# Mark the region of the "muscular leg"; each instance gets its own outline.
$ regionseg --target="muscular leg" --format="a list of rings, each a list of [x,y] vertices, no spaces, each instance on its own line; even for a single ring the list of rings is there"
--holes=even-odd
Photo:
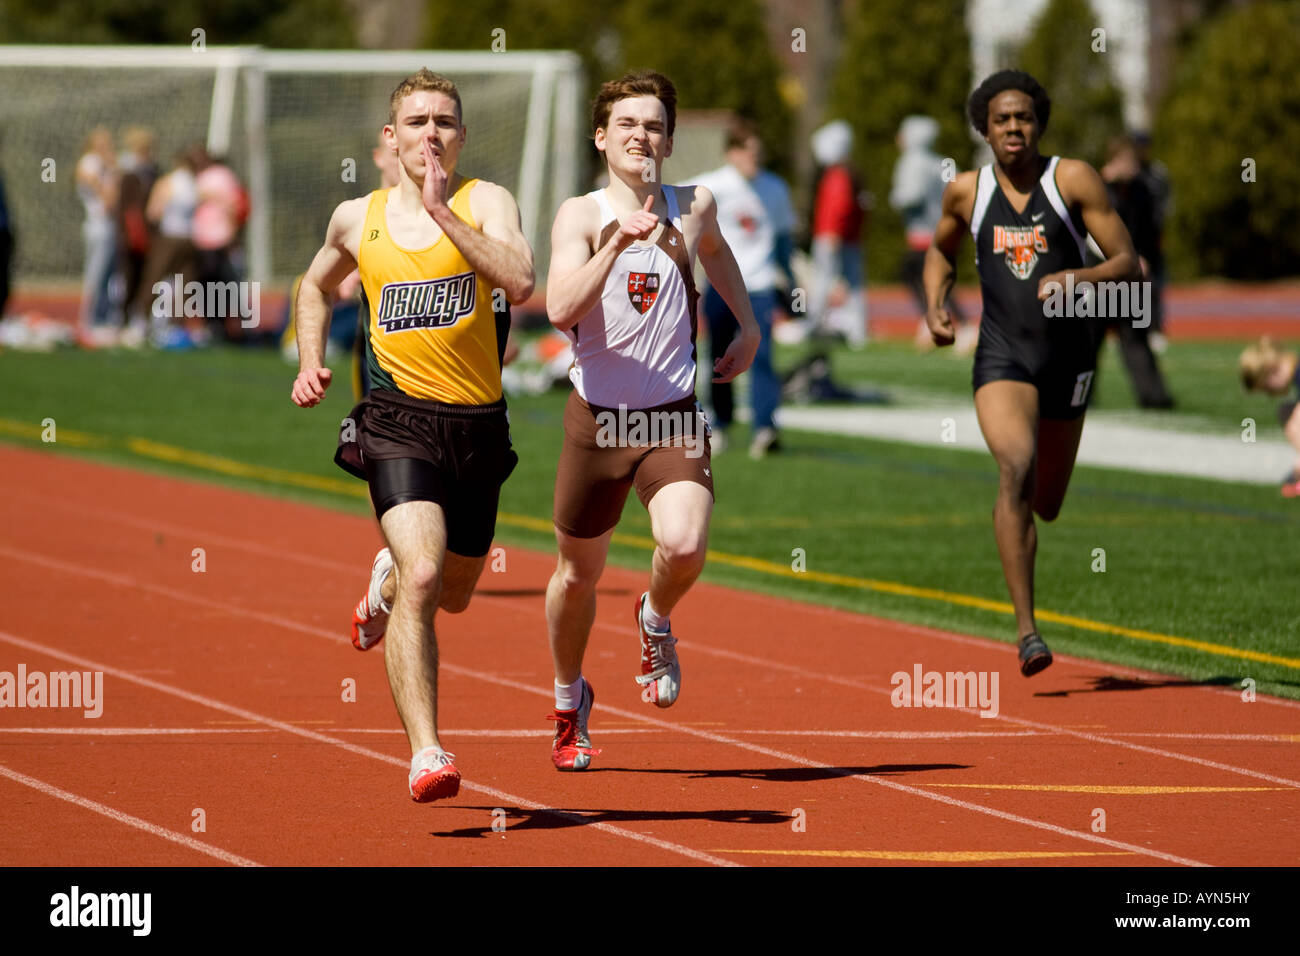
[[[460,613],[466,609],[486,562],[487,555],[476,557],[466,557],[447,550],[445,557],[438,608],[452,613]],[[381,584],[381,597],[391,607],[396,595],[396,574],[390,574]]]
[[[651,499],[648,506],[656,546],[653,557],[649,593],[650,606],[660,615],[667,617],[697,578],[704,567],[713,498],[707,488],[693,481],[675,481],[659,489]]]
[[[557,566],[548,585],[546,603],[548,634],[553,657],[556,683],[569,685],[578,679],[590,631],[594,622],[596,605],[596,587],[604,567],[614,528],[595,538],[579,538],[568,535],[557,528],[556,535],[559,551]]]
[[[445,521],[441,506],[427,501],[408,501],[392,508],[383,514],[381,525],[395,562],[395,587],[393,605],[384,643],[386,668],[394,701],[407,733],[413,754],[429,746],[441,747],[436,731],[438,651],[434,629],[434,617],[440,598],[447,555]]]
[[[1058,516],[1073,470],[1084,419],[1083,415],[1073,420],[1040,420],[1037,435],[1037,466],[1033,510],[1045,521],[1053,521]]]
[[[1038,391],[1033,385],[1018,381],[998,380],[983,385],[975,392],[975,405],[981,430],[999,468],[999,487],[993,514],[996,541],[1008,588],[1015,610],[1018,637],[1036,631],[1033,612],[1033,575],[1037,539],[1031,506],[1035,499],[1035,458],[1038,427]]]

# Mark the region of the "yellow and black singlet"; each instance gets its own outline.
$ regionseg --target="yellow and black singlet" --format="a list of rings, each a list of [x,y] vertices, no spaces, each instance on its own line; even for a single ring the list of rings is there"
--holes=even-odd
[[[428,247],[414,251],[397,245],[387,229],[386,208],[389,189],[372,191],[360,241],[358,264],[369,314],[366,359],[371,388],[387,389],[446,404],[482,406],[502,399],[500,354],[502,342],[493,307],[493,291],[445,234]],[[465,179],[447,202],[452,211],[471,227],[478,228],[470,210],[469,195],[477,180]]]

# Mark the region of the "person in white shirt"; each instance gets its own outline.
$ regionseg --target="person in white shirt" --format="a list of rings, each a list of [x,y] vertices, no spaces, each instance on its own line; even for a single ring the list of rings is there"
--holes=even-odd
[[[82,230],[85,252],[85,263],[79,323],[82,340],[87,344],[108,344],[107,337],[102,340],[91,334],[92,327],[112,325],[110,286],[116,260],[116,231],[114,218],[118,196],[118,174],[112,135],[106,127],[98,126],[89,133],[75,169],[76,190],[86,212]]]
[[[778,269],[791,279],[790,255],[795,218],[787,186],[779,176],[762,169],[763,147],[753,122],[737,117],[728,127],[726,142],[726,165],[697,177],[696,183],[708,188],[716,200],[719,226],[740,267],[754,315],[763,334],[749,383],[753,434],[749,454],[756,459],[780,448],[774,415],[779,405],[781,386],[772,365],[772,314],[775,303]],[[708,322],[711,358],[721,357],[730,345],[738,324],[719,292],[710,285],[704,297],[704,311]],[[733,418],[732,385],[714,382],[711,391],[714,414],[714,451],[725,446],[725,436]]]

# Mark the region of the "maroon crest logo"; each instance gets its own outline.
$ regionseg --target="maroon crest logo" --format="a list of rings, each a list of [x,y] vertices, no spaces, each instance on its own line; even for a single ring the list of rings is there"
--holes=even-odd
[[[660,278],[657,273],[651,273],[629,272],[627,287],[629,299],[632,305],[639,313],[643,315],[651,309],[658,295]]]

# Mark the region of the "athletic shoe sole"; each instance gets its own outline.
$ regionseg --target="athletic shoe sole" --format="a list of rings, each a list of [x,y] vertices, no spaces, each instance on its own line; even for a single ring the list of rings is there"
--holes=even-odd
[[[1021,673],[1026,677],[1030,677],[1040,672],[1049,666],[1054,661],[1050,650],[1039,634],[1034,633],[1023,637],[1019,643],[1019,656]]]
[[[408,775],[408,789],[413,800],[419,804],[457,796],[460,788],[461,775],[452,762],[452,754],[442,753],[448,760],[435,767],[425,767],[413,778]]]

